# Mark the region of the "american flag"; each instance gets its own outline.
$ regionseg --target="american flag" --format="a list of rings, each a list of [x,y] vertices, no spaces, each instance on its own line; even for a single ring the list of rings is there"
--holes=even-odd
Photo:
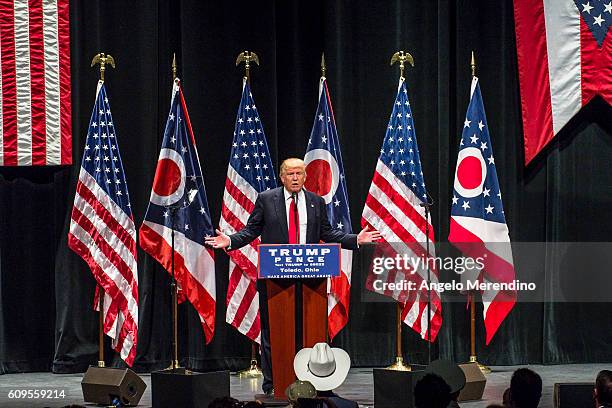
[[[187,297],[198,313],[204,332],[207,344],[211,341],[214,334],[216,298],[214,256],[213,251],[204,245],[204,237],[213,235],[213,230],[202,173],[193,132],[179,79],[175,79],[172,99],[154,179],[149,205],[142,225],[139,232],[140,246],[155,259],[171,274],[172,252],[172,233],[174,229],[175,265],[175,276],[181,291],[181,298]]]
[[[529,163],[571,119],[580,109],[598,95],[612,106],[612,36],[609,29],[612,24],[612,0],[514,0],[515,25],[525,147],[525,164]]]
[[[96,100],[89,124],[71,218],[68,240],[69,247],[85,260],[90,268],[96,281],[104,290],[104,332],[113,339],[113,347],[127,364],[131,366],[136,355],[138,320],[138,287],[136,237],[136,231],[130,201],[108,98],[103,82],[99,82]]]
[[[39,1],[15,0],[0,2],[0,166],[68,165],[72,163],[71,99],[70,64],[69,0],[51,0]]]
[[[308,176],[304,186],[310,191],[322,196],[325,200],[328,218],[332,226],[346,233],[352,233],[347,190],[339,141],[326,80],[323,76],[320,81],[319,96],[319,101],[304,160]],[[328,279],[328,331],[331,341],[347,323],[349,314],[352,261],[352,251],[343,249],[341,259],[342,263],[340,276]]]
[[[385,244],[379,244],[378,248],[384,248],[384,256],[394,257],[396,253],[422,259],[435,255],[433,246],[434,238],[433,228],[430,220],[425,219],[425,210],[420,204],[429,201],[423,176],[412,115],[405,81],[401,79],[385,137],[362,215],[362,226],[369,225],[380,232]],[[442,321],[440,296],[435,291],[431,291],[431,314],[427,311],[428,291],[421,286],[422,281],[427,280],[427,270],[423,267],[416,270],[390,270],[383,278],[388,282],[414,281],[417,286],[415,291],[402,290],[388,291],[384,293],[403,304],[402,320],[425,339],[429,340],[428,326],[431,331],[431,342],[435,340]],[[426,253],[426,227],[429,223],[430,254]],[[431,275],[431,282],[438,283],[437,271],[433,269]],[[373,275],[370,275],[366,286],[371,289]],[[432,319],[427,322],[430,314]]]
[[[256,201],[258,193],[276,187],[276,179],[263,128],[248,82],[244,80],[241,100],[238,110],[223,199],[220,229],[230,235],[240,230],[245,226]],[[259,298],[256,285],[258,260],[257,249],[261,239],[257,238],[249,244],[237,250],[228,252],[230,259],[227,298],[226,321],[242,333],[254,341],[260,344],[260,321]]]
[[[452,202],[449,240],[467,256],[474,258],[483,257],[484,269],[468,279],[477,279],[481,282],[513,282],[515,274],[508,230],[506,223],[491,141],[478,79],[474,76],[471,87],[471,98],[467,111],[460,143],[456,169]],[[516,291],[481,291],[484,308],[484,316],[486,332],[486,343],[488,344],[504,319],[515,305]]]

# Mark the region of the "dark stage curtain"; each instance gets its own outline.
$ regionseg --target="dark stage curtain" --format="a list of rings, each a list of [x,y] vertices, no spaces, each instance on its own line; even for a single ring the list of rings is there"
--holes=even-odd
[[[107,86],[137,226],[143,221],[170,99],[172,55],[175,51],[201,159],[213,220],[218,220],[243,71],[233,65],[240,50],[257,51],[262,64],[252,70],[252,88],[275,164],[287,156],[303,156],[317,102],[320,54],[325,51],[331,95],[343,152],[354,230],[358,229],[360,216],[397,89],[398,69],[388,67],[392,53],[402,48],[413,54],[416,66],[406,73],[426,184],[435,201],[433,220],[437,239],[444,242],[448,234],[450,199],[457,147],[469,98],[471,49],[475,52],[512,241],[607,241],[612,222],[608,214],[612,198],[612,173],[608,170],[612,149],[611,108],[598,98],[580,112],[530,167],[524,168],[521,118],[512,1],[333,1],[222,2],[142,0],[133,2],[77,0],[71,1],[71,38],[74,166],[49,168],[0,168],[0,373],[43,370],[63,373],[83,371],[97,360],[97,314],[92,311],[94,281],[84,262],[65,245],[74,189],[96,87],[97,70],[89,67],[92,56],[101,50],[116,57],[117,68],[107,71]],[[609,304],[517,304],[488,348],[479,322],[479,360],[489,364],[592,362],[612,361]],[[196,313],[188,303],[180,306],[180,354],[184,365],[197,370],[246,367],[250,354],[250,342],[224,322],[228,259],[221,251],[217,255],[217,322],[214,340],[207,346]],[[166,367],[171,359],[169,275],[152,259],[139,250],[139,341],[135,369],[145,371]],[[361,290],[365,276],[359,256],[355,261],[350,322],[334,342],[350,352],[355,366],[380,366],[391,362],[394,352],[394,304],[365,302]],[[468,360],[468,314],[464,304],[444,304],[444,324],[431,353],[462,361]],[[404,344],[408,361],[422,363],[427,359],[427,344],[405,327]],[[549,283],[562,277],[542,258],[540,275]],[[122,365],[116,354],[108,350],[108,364]]]

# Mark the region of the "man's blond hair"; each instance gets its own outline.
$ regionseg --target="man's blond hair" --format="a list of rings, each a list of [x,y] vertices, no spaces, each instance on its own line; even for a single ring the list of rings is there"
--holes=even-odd
[[[286,172],[287,168],[294,167],[303,167],[305,172],[305,164],[303,160],[298,158],[287,158],[281,163],[280,168],[280,175],[282,175]]]

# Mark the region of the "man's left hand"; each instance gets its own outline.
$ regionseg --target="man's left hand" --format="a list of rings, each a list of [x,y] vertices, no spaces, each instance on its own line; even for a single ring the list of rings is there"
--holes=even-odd
[[[357,241],[358,245],[362,245],[362,244],[374,242],[382,238],[381,234],[378,231],[370,229],[369,225],[362,230],[360,232],[357,236]]]

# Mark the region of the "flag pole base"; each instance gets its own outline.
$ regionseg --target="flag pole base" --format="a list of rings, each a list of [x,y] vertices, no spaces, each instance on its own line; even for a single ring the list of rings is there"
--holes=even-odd
[[[171,362],[170,364],[164,371],[184,370],[187,371],[189,370],[186,370],[182,367],[179,364],[178,360],[171,360]]]
[[[493,371],[487,366],[482,364],[477,361],[477,357],[475,355],[471,355],[469,361],[471,363],[476,363],[480,370],[483,374],[489,374]]]
[[[398,356],[393,364],[385,368],[389,370],[400,371],[412,371],[412,369],[410,365],[404,363],[403,358]]]
[[[104,368],[105,366],[105,362],[101,360],[99,360],[97,364],[98,367],[100,368]]]
[[[256,360],[252,359],[250,363],[250,367],[246,369],[242,370],[237,373],[241,378],[259,378],[263,377],[263,375],[262,371],[258,365]]]

